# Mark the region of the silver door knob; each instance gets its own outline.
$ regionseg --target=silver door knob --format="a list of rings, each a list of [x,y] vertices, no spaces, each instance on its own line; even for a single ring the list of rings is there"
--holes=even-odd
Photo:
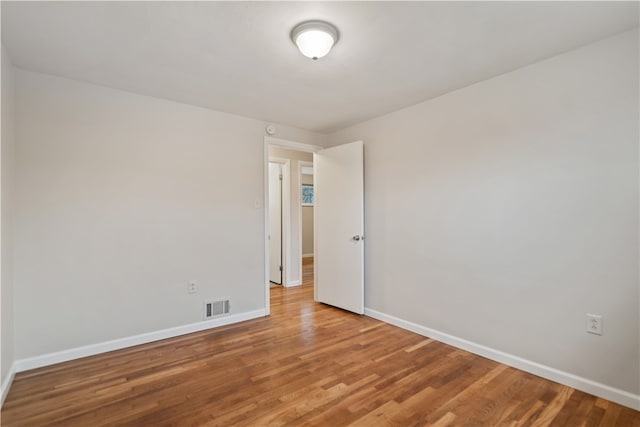
[[[361,236],[359,235],[355,235],[354,237],[353,235],[353,240],[357,241],[361,240]]]

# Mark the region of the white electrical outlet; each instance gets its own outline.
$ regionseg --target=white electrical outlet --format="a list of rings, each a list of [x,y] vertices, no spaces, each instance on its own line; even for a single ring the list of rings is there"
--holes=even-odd
[[[197,293],[197,283],[194,281],[190,281],[188,284],[188,293],[190,294]]]
[[[586,332],[598,335],[602,335],[602,316],[593,314],[587,314],[587,325]]]

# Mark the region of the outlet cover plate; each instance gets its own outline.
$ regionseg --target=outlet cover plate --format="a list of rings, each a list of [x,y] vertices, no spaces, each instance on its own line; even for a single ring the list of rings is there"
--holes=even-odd
[[[190,281],[188,284],[188,293],[191,294],[197,293],[197,283],[194,281]]]
[[[594,314],[587,314],[587,323],[586,332],[598,335],[602,335],[602,316]]]

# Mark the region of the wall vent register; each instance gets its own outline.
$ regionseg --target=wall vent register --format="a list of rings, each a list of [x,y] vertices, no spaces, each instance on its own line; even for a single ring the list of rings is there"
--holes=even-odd
[[[230,300],[219,300],[215,301],[205,302],[204,307],[204,318],[209,319],[227,314],[230,312]]]

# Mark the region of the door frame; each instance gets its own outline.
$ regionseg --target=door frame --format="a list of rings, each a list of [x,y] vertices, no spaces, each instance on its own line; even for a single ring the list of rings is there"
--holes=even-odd
[[[268,180],[269,146],[273,146],[283,148],[313,153],[324,148],[320,146],[307,144],[268,136],[264,136],[263,166],[264,228],[264,252],[265,256],[264,273],[265,297],[265,314],[270,315],[270,309],[269,252],[269,185]],[[288,223],[283,225],[283,240],[285,240],[284,233],[285,228],[290,234],[290,214],[291,210],[290,203],[290,181],[284,182],[285,174],[283,172],[283,223],[285,218],[284,210],[287,209],[287,217]],[[285,277],[290,277],[284,273],[290,265],[290,248],[283,242],[283,251],[285,254],[283,257],[283,284],[286,283]],[[287,195],[288,208],[284,207],[285,192]],[[285,191],[285,184],[288,188]],[[290,175],[290,166],[288,168]],[[289,179],[289,174],[286,178]]]

